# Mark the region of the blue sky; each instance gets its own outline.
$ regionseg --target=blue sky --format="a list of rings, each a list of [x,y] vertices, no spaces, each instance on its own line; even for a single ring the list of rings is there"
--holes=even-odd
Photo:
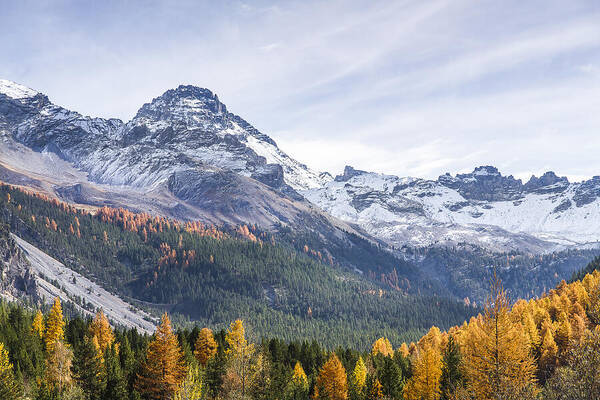
[[[494,164],[504,173],[526,178],[550,170],[577,180],[600,174],[600,1],[460,1],[300,1],[296,2],[188,1],[0,1],[0,77],[18,82],[47,94],[53,102],[87,115],[130,119],[141,105],[182,82],[212,89],[231,110],[274,138],[285,152],[316,169],[339,173],[346,163],[361,169],[407,176],[435,177],[445,172],[466,172],[478,165]]]

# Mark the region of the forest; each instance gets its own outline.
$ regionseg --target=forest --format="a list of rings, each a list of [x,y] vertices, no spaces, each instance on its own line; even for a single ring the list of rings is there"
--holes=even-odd
[[[151,309],[163,315],[152,336],[118,326],[107,319],[103,310],[89,309],[94,318],[74,314],[72,304],[83,299],[54,300],[51,307],[28,300],[0,303],[0,399],[85,399],[206,400],[228,399],[428,400],[467,399],[600,399],[600,275],[598,259],[551,290],[530,299],[511,298],[495,272],[482,309],[444,299],[413,295],[405,282],[390,278],[393,285],[357,278],[305,243],[299,251],[250,226],[214,227],[191,221],[181,222],[106,207],[93,213],[6,186],[0,186],[2,233],[14,232],[54,255],[70,267],[95,278],[123,295],[141,294],[143,300],[163,306]],[[428,319],[442,322],[422,329]],[[274,289],[265,297],[265,286]]]
[[[535,300],[511,302],[499,279],[495,279],[483,312],[460,325],[443,332],[435,326],[417,341],[395,347],[385,336],[375,340],[368,350],[345,348],[327,349],[315,341],[285,341],[278,339],[249,340],[244,320],[234,320],[226,330],[215,332],[208,328],[174,329],[166,312],[153,336],[139,334],[136,330],[113,329],[101,310],[92,318],[65,318],[58,297],[47,312],[17,303],[0,302],[0,399],[162,399],[166,400],[219,399],[326,399],[333,400],[416,399],[599,399],[600,392],[600,271],[595,271],[569,284],[564,282]]]
[[[288,340],[310,340],[319,338],[327,348],[342,345],[365,348],[381,334],[395,341],[417,340],[433,323],[446,329],[477,313],[477,309],[454,299],[427,294],[423,281],[404,278],[400,270],[391,272],[393,286],[369,279],[338,264],[335,257],[311,248],[312,242],[300,242],[298,249],[253,226],[217,227],[196,221],[183,222],[107,207],[92,212],[5,185],[0,185],[0,221],[5,223],[9,230],[76,271],[132,302],[137,307],[144,308],[158,316],[167,310],[178,325],[189,324],[191,320],[216,330],[226,328],[230,322],[239,318],[252,322],[252,332],[258,337],[267,335]],[[85,306],[84,299],[74,298],[69,300]]]

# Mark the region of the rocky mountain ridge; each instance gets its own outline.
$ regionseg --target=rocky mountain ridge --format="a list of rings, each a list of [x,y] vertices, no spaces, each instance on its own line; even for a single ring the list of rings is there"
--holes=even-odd
[[[559,250],[570,247],[597,247],[600,239],[600,177],[577,183],[570,183],[566,177],[559,177],[553,172],[548,172],[540,177],[533,176],[525,183],[511,176],[504,176],[493,166],[482,166],[467,174],[443,175],[436,180],[405,178],[362,171],[347,166],[343,173],[321,188],[302,192],[307,199],[338,218],[358,225],[374,236],[382,239],[395,246],[409,245],[419,247],[433,245],[452,245],[465,242],[473,243],[499,251],[522,250],[534,253]]]

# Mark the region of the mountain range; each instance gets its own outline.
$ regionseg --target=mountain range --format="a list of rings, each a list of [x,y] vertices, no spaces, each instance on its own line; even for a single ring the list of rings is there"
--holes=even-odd
[[[130,121],[87,117],[52,103],[46,95],[11,81],[0,80],[0,180],[88,209],[106,206],[123,208],[183,220],[197,220],[218,225],[248,224],[282,236],[293,233],[290,243],[299,247],[299,237],[350,269],[384,282],[394,268],[377,265],[367,255],[378,249],[388,266],[397,263],[413,280],[435,281],[458,297],[481,297],[484,284],[464,285],[466,269],[456,273],[467,264],[481,272],[481,280],[485,280],[485,271],[509,253],[519,254],[519,264],[509,268],[513,274],[531,276],[541,268],[547,276],[542,286],[570,275],[584,260],[600,252],[600,177],[574,183],[551,172],[524,182],[511,176],[503,176],[494,166],[482,166],[467,174],[443,175],[435,180],[379,174],[346,167],[342,174],[335,177],[326,172],[315,171],[283,152],[274,140],[228,109],[214,93],[207,89],[184,85],[168,91],[144,105]],[[514,288],[525,291],[525,295],[536,295],[542,287]],[[554,261],[522,261],[536,258],[555,253]],[[449,255],[439,256],[444,251],[453,251],[459,265],[449,262]]]

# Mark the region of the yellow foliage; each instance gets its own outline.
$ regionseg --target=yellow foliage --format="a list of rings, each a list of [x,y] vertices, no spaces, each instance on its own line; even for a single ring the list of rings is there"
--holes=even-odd
[[[44,321],[42,311],[38,310],[34,318],[32,325],[32,331],[37,334],[40,338],[40,339],[43,338],[44,334]]]
[[[308,388],[308,380],[304,370],[303,369],[300,363],[301,362],[296,362],[291,380],[291,383],[294,387],[299,388],[303,390],[307,390]]]
[[[393,348],[390,342],[387,338],[382,337],[378,339],[373,343],[372,348],[372,354],[374,355],[381,354],[387,357],[392,357],[394,353]]]
[[[90,336],[96,339],[95,345],[100,355],[103,356],[104,352],[108,348],[114,343],[115,337],[111,327],[105,315],[101,309],[96,315],[89,328]]]
[[[501,398],[502,393],[524,393],[532,389],[535,383],[535,363],[530,351],[530,342],[520,324],[512,321],[509,312],[509,302],[505,292],[500,284],[499,280],[495,279],[490,297],[486,303],[484,315],[480,317],[471,325],[463,338],[461,349],[463,354],[464,367],[469,389],[477,399],[492,399]]]
[[[321,369],[316,381],[314,393],[314,399],[341,400],[347,400],[347,383],[346,372],[343,366],[337,356],[333,354]]]
[[[439,399],[441,394],[440,389],[440,381],[442,373],[442,359],[439,351],[433,348],[428,348],[418,354],[413,362],[413,376],[408,381],[404,390],[404,397],[408,400],[435,400]]]
[[[54,351],[54,347],[57,342],[64,340],[64,327],[65,323],[63,317],[61,304],[60,300],[57,296],[54,301],[53,305],[50,311],[46,324],[46,330],[44,339],[46,346],[46,350],[48,354],[52,354]]]
[[[161,319],[161,323],[156,330],[154,338],[148,345],[146,362],[143,364],[141,372],[137,375],[136,389],[149,398],[158,400],[169,398],[175,394],[187,376],[187,367],[184,360],[183,354],[179,346],[177,336],[173,333],[170,320],[165,312]]]
[[[210,358],[212,358],[217,351],[217,343],[214,338],[213,333],[209,328],[203,328],[199,333],[198,337],[195,343],[195,347],[194,354],[200,365],[204,367]]]
[[[354,386],[358,392],[362,392],[366,384],[367,373],[367,369],[363,360],[361,356],[357,361],[354,369],[352,375],[351,381]]]

